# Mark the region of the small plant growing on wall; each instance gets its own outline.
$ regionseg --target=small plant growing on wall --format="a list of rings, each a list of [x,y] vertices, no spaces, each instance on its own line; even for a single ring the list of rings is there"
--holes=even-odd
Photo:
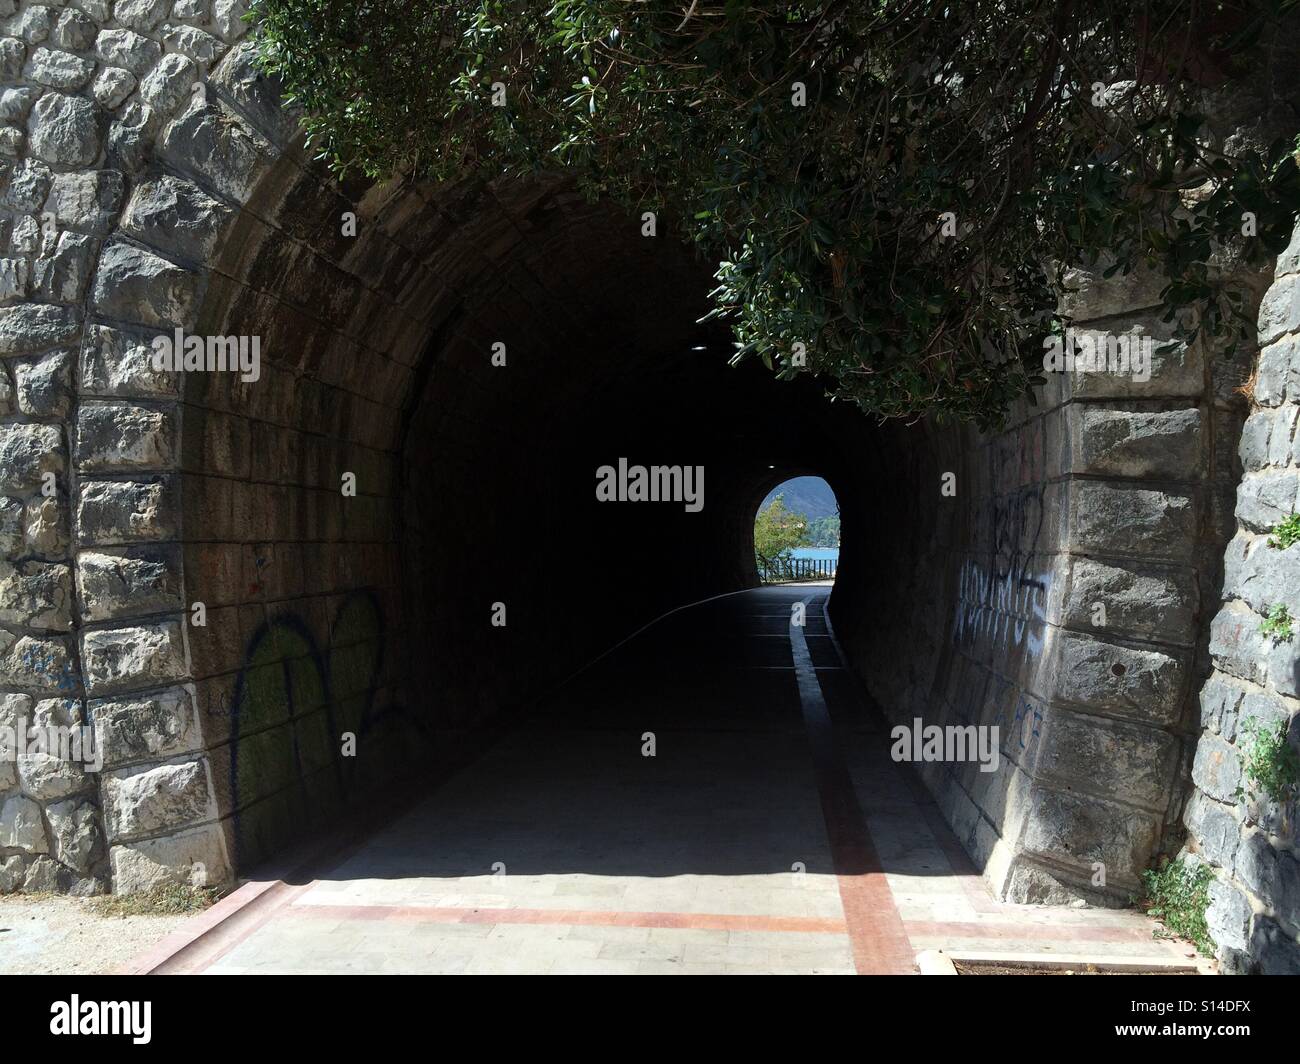
[[[1269,547],[1276,549],[1285,549],[1300,539],[1300,514],[1293,512],[1273,529],[1267,541]]]
[[[1149,915],[1161,921],[1166,927],[1156,932],[1157,937],[1170,937],[1177,935],[1190,940],[1203,955],[1213,956],[1214,944],[1209,935],[1206,914],[1209,903],[1208,887],[1214,876],[1208,866],[1201,864],[1195,866],[1176,860],[1169,860],[1159,869],[1146,870],[1142,877],[1145,890],[1143,905]]]
[[[1292,624],[1293,619],[1286,604],[1274,604],[1270,606],[1265,605],[1265,620],[1261,623],[1259,631],[1263,635],[1272,639],[1275,644],[1291,641],[1293,634]]]
[[[1239,731],[1244,740],[1243,772],[1252,792],[1262,792],[1275,802],[1281,803],[1295,795],[1300,787],[1300,757],[1287,740],[1287,721],[1281,720],[1269,725],[1256,718],[1249,718],[1242,722]]]
[[[1242,384],[1232,390],[1234,393],[1242,395],[1248,402],[1253,404],[1255,391],[1258,379],[1258,371],[1254,370]]]

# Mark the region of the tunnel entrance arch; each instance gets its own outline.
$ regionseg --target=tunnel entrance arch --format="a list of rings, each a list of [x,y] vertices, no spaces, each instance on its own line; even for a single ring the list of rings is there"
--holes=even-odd
[[[204,602],[206,627],[153,617],[148,625],[175,653],[134,675],[101,680],[109,622],[85,635],[87,690],[97,697],[174,679],[193,705],[192,751],[121,767],[122,778],[185,775],[186,800],[161,811],[153,838],[112,831],[125,884],[133,861],[150,877],[203,846],[208,870],[260,860],[363,789],[401,772],[403,761],[451,758],[457,743],[621,633],[676,605],[754,582],[750,519],[775,470],[825,470],[845,503],[845,552],[857,554],[858,586],[831,603],[865,666],[876,651],[860,641],[872,625],[918,600],[893,578],[914,572],[907,551],[979,549],[985,515],[1017,476],[1047,476],[1045,468],[1002,470],[947,509],[919,487],[952,463],[966,485],[982,484],[971,458],[995,445],[950,431],[878,429],[854,411],[827,402],[815,381],[778,385],[754,366],[727,367],[718,336],[700,332],[708,269],[609,208],[580,200],[561,178],[432,189],[400,181],[344,192],[304,164],[289,140],[233,180],[229,161],[254,139],[239,114],[277,115],[248,96],[237,109],[187,112],[160,145],[168,170],[144,168],[121,235],[104,252],[96,306],[103,321],[136,320],[133,336],[176,323],[195,335],[259,337],[263,363],[256,382],[231,374],[187,374],[176,398],[88,398],[83,418],[144,408],[176,442],[147,469],[130,469],[132,492],[157,484],[172,492],[180,605]],[[1042,670],[1051,659],[1044,605],[1001,593],[944,565],[918,578],[955,583],[927,588],[931,603],[970,599],[973,621],[944,607],[942,627],[926,636],[937,649],[979,630],[1044,633],[991,648]],[[593,488],[597,469],[619,461],[705,466],[706,500],[700,513],[665,504],[600,503]],[[1034,764],[1022,765],[1023,784],[1008,782],[1011,831],[997,801],[966,797],[1016,867],[1037,794]],[[555,604],[573,602],[571,569],[599,574],[596,627],[554,624]],[[211,227],[205,244],[149,214],[183,200]],[[178,294],[166,308],[131,301],[137,273]],[[1061,430],[1044,418],[1037,429],[1017,428],[996,447],[1013,452]],[[590,551],[569,564],[559,549],[577,528],[590,534]],[[1043,565],[1063,530],[1016,548]],[[932,715],[943,697],[928,689],[905,703]],[[865,677],[891,697],[898,664]],[[345,762],[344,733],[353,736],[367,756]],[[259,79],[232,75],[227,82],[247,94]],[[901,550],[887,583],[878,560]],[[1155,844],[1150,831],[1132,846],[1134,856]],[[940,650],[933,677],[952,673]]]
[[[183,511],[197,594],[208,597],[209,629],[189,634],[195,687],[225,836],[241,867],[264,858],[386,777],[433,771],[534,695],[665,610],[753,583],[752,537],[747,503],[768,473],[763,455],[805,464],[834,445],[820,388],[777,383],[755,366],[730,367],[725,334],[700,326],[709,271],[666,238],[646,239],[632,216],[579,199],[562,179],[433,189],[400,182],[359,197],[354,239],[311,243],[280,227],[280,212],[291,202],[299,224],[310,203],[321,215],[310,231],[327,232],[340,205],[318,176],[286,157],[267,172],[236,219],[197,312],[197,332],[260,336],[264,373],[255,386],[210,375],[183,382]],[[602,496],[602,470],[699,470],[704,494],[694,502]],[[866,419],[837,408],[829,420],[871,435]],[[323,736],[355,735],[356,762]],[[271,507],[257,524],[242,520],[262,499]],[[239,573],[238,582],[208,583],[208,575]],[[242,623],[238,653],[227,628]]]
[[[777,386],[758,369],[725,366],[725,340],[700,330],[709,269],[605,206],[586,203],[554,175],[517,183],[337,185],[305,158],[295,125],[232,28],[198,98],[173,101],[151,141],[101,152],[93,168],[25,159],[13,195],[74,180],[94,190],[95,211],[63,219],[88,257],[81,290],[4,310],[6,358],[49,364],[67,387],[4,417],[5,495],[24,515],[16,557],[33,602],[5,612],[6,697],[23,710],[52,699],[94,719],[107,735],[102,772],[66,780],[6,781],[0,799],[34,805],[41,831],[4,850],[5,883],[130,891],[167,877],[222,879],[292,838],[312,808],[328,812],[383,784],[411,757],[425,770],[451,759],[457,742],[606,638],[681,602],[753,584],[752,513],[769,484],[774,439],[786,471],[823,471],[843,504],[845,560],[830,608],[849,657],[888,716],[998,724],[1013,768],[991,780],[937,767],[926,778],[950,823],[1006,897],[1125,899],[1152,855],[1175,847],[1197,731],[1195,658],[1205,646],[1238,475],[1233,447],[1244,411],[1202,345],[1170,343],[1152,380],[1123,393],[1101,378],[1055,379],[997,435],[934,425],[876,427],[808,382]],[[706,465],[706,503],[701,513],[595,500],[595,469],[619,460]],[[1078,321],[1169,336],[1150,308],[1159,285],[1076,270],[1065,304]],[[260,337],[260,374],[169,375],[152,367],[151,338],[178,328],[193,336]],[[89,824],[85,851],[59,850],[57,823]],[[551,552],[577,529],[590,539],[581,558]],[[556,603],[597,623],[556,626]],[[1098,595],[1113,603],[1104,631],[1091,623]],[[57,475],[61,497],[41,502],[43,473]],[[344,732],[367,756],[345,761]]]

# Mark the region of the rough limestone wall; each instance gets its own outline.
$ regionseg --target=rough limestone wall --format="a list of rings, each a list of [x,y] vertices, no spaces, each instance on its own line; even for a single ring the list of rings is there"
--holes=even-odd
[[[882,576],[855,573],[842,613],[857,668],[893,720],[999,726],[1002,767],[984,775],[973,765],[926,764],[921,771],[952,824],[1002,895],[1017,901],[1085,900],[1122,905],[1139,892],[1141,871],[1182,844],[1186,829],[1215,841],[1224,862],[1274,854],[1258,837],[1237,848],[1242,809],[1229,810],[1237,766],[1231,747],[1235,715],[1222,709],[1246,685],[1215,675],[1198,710],[1197,695],[1213,664],[1239,679],[1262,683],[1264,655],[1251,607],[1280,596],[1278,576],[1263,576],[1253,599],[1241,590],[1247,565],[1240,535],[1227,555],[1229,604],[1216,619],[1226,546],[1234,533],[1233,507],[1249,533],[1281,518],[1294,504],[1295,480],[1287,470],[1263,469],[1249,477],[1237,501],[1239,438],[1245,463],[1286,464],[1293,416],[1277,413],[1291,340],[1282,338],[1297,322],[1290,252],[1278,269],[1284,277],[1258,305],[1269,279],[1223,253],[1212,267],[1245,284],[1262,312],[1259,402],[1287,428],[1276,446],[1257,412],[1241,437],[1247,404],[1239,391],[1256,354],[1248,344],[1229,358],[1223,345],[1172,342],[1173,327],[1156,312],[1163,279],[1138,273],[1104,279],[1102,268],[1072,271],[1061,307],[1075,328],[1115,336],[1135,330],[1155,343],[1150,381],[1109,373],[1051,374],[1037,405],[1014,409],[1007,430],[994,438],[929,425],[896,434],[891,506],[861,519]],[[1206,145],[1227,150],[1293,134],[1297,121],[1291,41],[1261,49],[1250,78],[1206,95]],[[1294,942],[1295,864],[1281,855],[1250,881],[1273,885],[1255,896],[1260,915],[1247,929],[1248,899],[1228,891],[1222,874],[1211,916],[1239,947],[1248,931],[1260,942]],[[957,473],[958,497],[941,499],[938,488],[941,472]],[[1292,913],[1288,932],[1271,918]]]
[[[1063,309],[1075,318],[1075,329],[1152,338],[1153,370],[1150,381],[1080,370],[1051,378],[1037,405],[1018,404],[1004,432],[994,436],[928,426],[897,433],[894,490],[868,538],[881,561],[869,578],[882,584],[877,601],[857,612],[867,621],[849,640],[859,671],[888,715],[896,722],[998,726],[1001,752],[998,771],[984,774],[974,763],[924,763],[922,773],[955,830],[1003,896],[1016,901],[1060,901],[1081,896],[1106,905],[1128,903],[1153,855],[1175,846],[1193,739],[1197,644],[1204,636],[1204,602],[1213,600],[1223,545],[1228,537],[1241,403],[1231,395],[1245,362],[1212,357],[1201,342],[1172,342],[1173,327],[1154,313],[1161,282],[1136,275],[1102,280],[1099,273],[1075,270]],[[956,497],[941,496],[941,476],[956,474]],[[878,574],[905,574],[899,583]]]
[[[1200,693],[1200,735],[1192,771],[1194,790],[1186,811],[1190,850],[1214,871],[1207,919],[1220,959],[1229,970],[1300,975],[1300,859],[1296,829],[1300,806],[1293,789],[1289,798],[1278,802],[1253,785],[1244,770],[1254,744],[1242,725],[1252,720],[1269,729],[1285,723],[1289,745],[1300,751],[1300,657],[1295,640],[1273,639],[1259,631],[1268,608],[1281,603],[1300,615],[1300,544],[1277,550],[1268,546],[1269,531],[1297,509],[1297,488],[1300,483],[1300,441],[1295,437],[1300,411],[1300,235],[1300,228],[1278,260],[1273,281],[1262,302],[1259,317],[1259,353],[1250,412],[1240,438],[1240,461],[1245,473],[1236,496],[1236,530],[1225,555],[1222,595],[1210,599],[1217,608],[1210,645],[1214,669]]]
[[[148,878],[162,848],[198,863],[199,878],[226,878],[225,844],[214,825],[215,803],[187,679],[183,601],[175,544],[180,529],[176,501],[177,409],[173,392],[140,384],[137,361],[115,324],[145,301],[170,318],[192,289],[184,272],[125,240],[107,241],[131,195],[129,178],[154,136],[243,28],[236,3],[150,0],[88,0],[66,6],[0,2],[0,151],[5,157],[0,181],[6,249],[0,271],[0,355],[4,360],[0,469],[6,560],[0,584],[0,683],[6,724],[94,722],[103,737],[103,772],[90,775],[72,763],[38,755],[0,770],[0,889],[102,891],[109,879]]]

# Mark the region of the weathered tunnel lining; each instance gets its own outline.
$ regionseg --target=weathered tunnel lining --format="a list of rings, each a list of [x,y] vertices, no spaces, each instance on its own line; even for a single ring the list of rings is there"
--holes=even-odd
[[[320,326],[278,301],[317,283],[318,259],[257,222],[255,239],[236,228],[229,242],[239,258],[217,264],[263,294],[214,284],[200,314],[201,332],[262,336],[264,351],[301,351],[292,386],[277,372],[262,406],[244,401],[232,377],[192,377],[184,394],[183,500],[190,572],[214,575],[205,599],[214,622],[190,635],[193,669],[216,788],[239,864],[267,856],[329,804],[317,792],[337,787],[329,735],[360,728],[391,701],[386,727],[397,732],[391,757],[422,739],[424,760],[454,757],[469,734],[538,693],[667,608],[755,583],[751,519],[761,495],[786,475],[813,470],[838,480],[850,475],[851,457],[870,455],[876,433],[861,415],[825,402],[816,385],[781,385],[760,369],[727,367],[725,337],[700,326],[709,272],[667,238],[642,238],[638,220],[585,202],[561,181],[512,184],[426,201],[413,189],[419,223],[401,200],[385,209],[400,215],[403,244],[444,259],[425,333],[385,352],[365,351],[344,385],[321,396],[307,378],[318,375],[329,345],[302,338]],[[319,705],[308,705],[273,666],[266,698],[260,697],[268,606],[274,625],[306,623],[314,637],[288,636],[300,652],[332,646],[328,618],[341,608],[373,613],[385,634],[381,647],[348,650],[360,669],[379,661],[376,691],[350,705],[347,681],[327,700],[322,683],[307,684]],[[704,467],[704,510],[688,513],[681,503],[600,505],[594,497],[595,470],[623,458],[639,463]],[[364,322],[387,310],[380,280],[363,277],[346,299],[324,296]],[[375,736],[365,735],[358,771],[397,772]],[[234,626],[261,657],[253,669],[223,635]],[[303,774],[291,762],[305,732],[319,754]],[[345,470],[357,473],[358,498],[342,498],[337,481]],[[328,200],[319,207],[328,224],[343,214]],[[506,365],[491,363],[495,343],[505,343]],[[497,602],[507,609],[504,627],[490,623]],[[308,192],[289,192],[301,210]],[[361,588],[366,605],[346,598]]]
[[[1231,798],[1232,724],[1242,694],[1288,713],[1290,689],[1264,675],[1248,623],[1263,531],[1284,512],[1291,454],[1273,423],[1295,415],[1286,390],[1296,256],[1289,250],[1265,310],[1267,340],[1234,555],[1233,601],[1215,619],[1215,695],[1199,723],[1194,708],[1239,470],[1234,453],[1243,404],[1231,391],[1246,366],[1175,348],[1147,387],[1094,378],[1052,382],[1038,409],[1014,411],[1010,431],[991,439],[926,425],[880,433],[795,391],[688,356],[705,281],[663,238],[645,243],[627,221],[533,189],[336,188],[304,166],[293,121],[252,68],[234,5],[218,2],[198,33],[161,24],[163,6],[123,9],[128,37],[98,3],[62,13],[53,32],[23,0],[5,54],[7,73],[57,106],[32,115],[25,157],[5,170],[6,222],[31,224],[43,207],[58,217],[57,245],[33,252],[30,300],[1,308],[5,364],[19,398],[3,412],[4,496],[26,511],[2,627],[6,710],[89,715],[106,728],[106,765],[98,777],[23,763],[0,778],[0,800],[29,817],[0,846],[0,889],[137,889],[166,874],[223,880],[232,852],[243,865],[393,779],[406,756],[433,772],[464,733],[643,613],[751,579],[747,521],[765,488],[796,472],[826,475],[844,506],[845,550],[833,613],[854,664],[891,717],[1001,723],[1012,767],[990,779],[930,766],[925,775],[958,832],[1004,895],[1028,900],[1090,894],[1093,864],[1107,865],[1109,900],[1122,900],[1153,848],[1177,842],[1183,788],[1199,728],[1193,842],[1221,870],[1218,932],[1242,948],[1261,931],[1282,966],[1294,955],[1294,831],[1274,809],[1258,831]],[[593,505],[592,469],[619,456],[706,464],[706,513]],[[177,324],[196,334],[259,333],[265,374],[253,387],[191,375],[182,384],[147,369],[147,342]],[[1066,310],[1113,332],[1137,324],[1158,337],[1156,282],[1079,276]],[[139,93],[92,93],[44,80],[33,47],[46,37],[61,54],[151,75]],[[530,566],[518,544],[558,545],[571,515],[592,540],[594,581]],[[620,588],[627,615],[596,625],[581,584]],[[337,759],[337,733],[353,726],[366,757]],[[1110,607],[1110,627],[1093,631],[1087,607],[1100,594]],[[36,484],[51,469],[66,497],[41,501]],[[506,339],[509,368],[488,371],[488,349]],[[510,605],[507,629],[486,624],[495,600]],[[341,500],[340,472],[357,473],[359,497]],[[185,623],[196,601],[211,607],[206,629]],[[959,474],[956,500],[938,495],[943,471]],[[53,114],[77,151],[40,127]],[[340,234],[344,212],[357,211],[357,237]],[[1252,864],[1233,864],[1238,838]]]
[[[1152,380],[1147,402],[1090,405],[1058,388],[1039,411],[1017,411],[1012,430],[992,441],[931,427],[880,431],[854,412],[691,348],[724,346],[698,326],[707,276],[666,238],[643,238],[636,220],[585,202],[558,180],[442,190],[396,187],[373,216],[363,196],[355,248],[343,237],[345,274],[323,262],[318,244],[351,206],[285,162],[260,184],[232,231],[216,279],[199,311],[200,333],[260,335],[272,370],[246,392],[228,376],[186,379],[182,457],[187,573],[239,572],[241,584],[190,583],[216,611],[208,630],[188,633],[203,729],[229,841],[240,866],[267,855],[343,801],[351,772],[394,776],[419,735],[434,759],[665,608],[753,583],[748,504],[777,467],[826,475],[845,501],[844,568],[832,610],[862,675],[893,716],[1000,726],[1008,768],[992,776],[951,766],[927,769],[948,815],[1002,890],[1017,898],[1125,900],[1178,813],[1194,643],[1203,474],[1211,470],[1205,412],[1186,404],[1205,390],[1205,367],[1184,350]],[[594,469],[618,459],[705,467],[706,509],[595,503]],[[1169,601],[1115,604],[1103,640],[1084,616],[1090,603],[1067,591],[1083,565],[1070,547],[1086,551],[1094,593],[1144,579]],[[1113,543],[1114,526],[1078,528],[1078,494],[1100,493],[1091,510],[1126,520],[1146,542]],[[270,622],[289,661],[321,648],[313,665],[272,665],[258,633]],[[355,766],[331,756],[338,731],[363,732]],[[358,498],[341,498],[336,482],[345,470],[357,473]],[[957,474],[957,497],[940,494],[942,473]],[[507,626],[490,624],[492,603],[506,604]],[[242,657],[232,656],[227,634],[239,623]],[[1093,863],[1105,863],[1108,882],[1093,890]],[[564,558],[575,542],[589,543],[586,560]],[[490,363],[495,342],[506,344],[507,366]],[[205,537],[229,513],[230,533]],[[334,675],[338,644],[350,664]]]

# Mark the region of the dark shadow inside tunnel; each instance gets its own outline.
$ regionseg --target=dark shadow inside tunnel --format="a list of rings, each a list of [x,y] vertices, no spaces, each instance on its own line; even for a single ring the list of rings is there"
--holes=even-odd
[[[684,604],[757,586],[752,517],[775,483],[810,473],[826,477],[842,506],[843,574],[867,574],[877,480],[898,466],[883,459],[885,437],[858,410],[828,400],[818,380],[780,381],[755,361],[732,366],[728,332],[702,323],[711,269],[667,237],[644,238],[634,218],[607,205],[587,203],[559,180],[399,192],[333,266],[320,242],[342,200],[332,190],[287,179],[262,188],[202,306],[201,331],[262,337],[263,375],[258,388],[206,374],[185,381],[182,477],[187,572],[218,623],[190,633],[191,654],[218,795],[238,867],[247,867],[405,776],[438,779],[501,720],[553,712],[538,697],[653,618]],[[862,586],[837,598],[855,610],[874,596]]]
[[[402,896],[442,905],[497,905],[514,888],[536,901],[536,877],[554,877],[568,907],[609,904],[594,876],[697,882],[710,877],[742,877],[724,891],[753,890],[753,877],[768,877],[770,890],[803,890],[801,876],[859,875],[872,871],[861,852],[837,847],[826,827],[826,781],[811,749],[789,637],[792,605],[805,602],[804,636],[841,744],[853,763],[843,786],[863,796],[877,796],[886,816],[914,817],[929,800],[908,766],[887,761],[884,723],[844,668],[824,608],[828,589],[785,586],[726,594],[663,616],[548,696],[470,765],[392,815],[356,852],[292,879],[338,885],[367,881],[364,891],[389,903]],[[929,830],[882,854],[886,867],[918,876],[970,875],[971,869]],[[817,889],[835,892],[833,877]]]

